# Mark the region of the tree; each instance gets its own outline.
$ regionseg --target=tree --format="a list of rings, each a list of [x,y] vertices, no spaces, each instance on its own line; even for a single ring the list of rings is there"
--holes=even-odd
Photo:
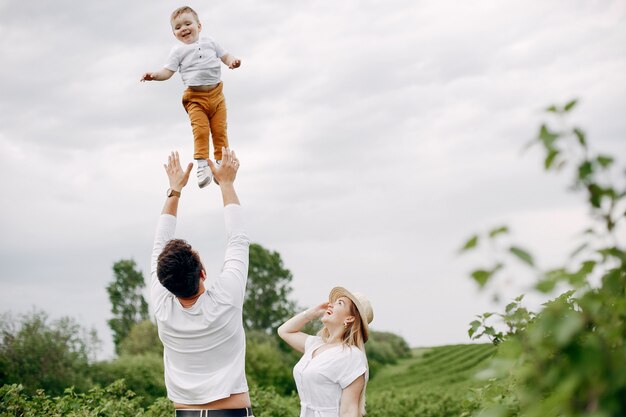
[[[272,332],[283,322],[292,316],[296,310],[296,304],[287,298],[292,290],[290,285],[292,278],[291,272],[283,267],[283,263],[279,253],[269,251],[258,244],[251,244],[250,249],[250,258],[248,280],[246,292],[246,297],[243,308],[244,324],[247,329],[261,330],[267,332]]]
[[[145,320],[133,326],[127,336],[120,342],[119,351],[119,355],[140,355],[153,353],[160,357],[162,356],[163,350],[163,346],[159,338],[157,326],[149,320]]]
[[[113,318],[107,321],[112,331],[116,349],[116,353],[120,354],[120,344],[124,338],[128,335],[131,329],[135,324],[148,319],[148,306],[141,292],[145,285],[144,282],[143,274],[135,269],[136,265],[134,260],[131,259],[127,260],[121,260],[113,264],[114,281],[107,286],[107,290],[112,306]]]
[[[27,392],[34,393],[36,389],[44,389],[54,395],[61,394],[66,387],[74,386],[81,390],[88,388],[88,368],[100,344],[94,330],[87,331],[70,318],[66,317],[50,322],[46,313],[39,311],[20,316],[17,320],[7,313],[0,316],[0,384],[21,383]]]
[[[509,269],[508,257],[517,259],[536,276],[535,291],[546,294],[560,293],[535,314],[521,306],[522,296],[510,303],[502,314],[485,313],[472,323],[469,332],[472,338],[487,335],[498,345],[498,352],[489,369],[482,373],[482,377],[493,379],[483,392],[484,408],[481,415],[539,417],[626,416],[626,251],[623,232],[626,200],[623,177],[620,182],[612,180],[614,158],[609,155],[593,153],[588,145],[586,135],[581,129],[567,126],[565,117],[576,104],[574,100],[562,106],[551,106],[546,110],[557,117],[560,130],[543,123],[534,142],[545,151],[544,166],[547,171],[562,171],[570,167],[574,178],[573,189],[583,193],[589,208],[591,227],[582,233],[579,244],[565,264],[545,271],[536,267],[532,254],[516,245],[503,244],[502,240],[509,232],[508,227],[497,227],[484,236],[475,235],[462,247],[465,252],[485,242],[496,248],[496,260],[487,267],[474,270],[470,275],[482,287]],[[492,320],[499,318],[507,326],[500,331]]]

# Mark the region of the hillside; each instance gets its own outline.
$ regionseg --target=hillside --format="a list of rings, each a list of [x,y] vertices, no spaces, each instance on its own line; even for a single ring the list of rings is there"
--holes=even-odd
[[[400,361],[396,364],[383,367],[367,386],[368,417],[378,417],[396,415],[428,417],[455,417],[469,415],[476,405],[470,398],[470,388],[480,386],[481,382],[474,379],[474,375],[496,351],[492,344],[465,344],[413,349],[412,357]]]

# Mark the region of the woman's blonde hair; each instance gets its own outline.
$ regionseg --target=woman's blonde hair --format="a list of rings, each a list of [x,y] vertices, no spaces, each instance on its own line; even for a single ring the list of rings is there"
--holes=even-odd
[[[360,349],[365,356],[365,340],[363,334],[363,328],[362,319],[359,312],[354,303],[350,300],[349,307],[349,312],[355,319],[345,327],[342,337],[342,344],[345,346],[354,346]],[[360,396],[359,407],[361,415],[365,415],[365,394],[368,377],[368,370],[366,370],[365,377],[364,386]],[[328,342],[330,338],[330,331],[324,326],[318,333],[324,342]]]

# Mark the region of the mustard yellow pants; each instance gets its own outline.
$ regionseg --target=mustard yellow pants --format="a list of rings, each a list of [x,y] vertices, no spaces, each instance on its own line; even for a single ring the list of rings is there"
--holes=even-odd
[[[209,137],[212,137],[214,156],[215,160],[222,160],[222,147],[228,147],[227,128],[227,112],[225,99],[222,90],[223,84],[221,81],[216,87],[209,91],[205,92],[194,91],[188,88],[184,91],[182,101],[184,107],[189,116],[192,128],[194,139],[194,159],[209,159]]]

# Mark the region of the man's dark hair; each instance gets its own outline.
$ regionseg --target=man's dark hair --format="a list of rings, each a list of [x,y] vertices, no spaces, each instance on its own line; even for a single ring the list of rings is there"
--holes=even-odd
[[[185,298],[191,297],[197,294],[199,288],[200,276],[203,266],[198,255],[187,242],[181,239],[173,239],[166,244],[158,258],[157,273],[158,278],[162,285],[173,294],[178,297]]]

